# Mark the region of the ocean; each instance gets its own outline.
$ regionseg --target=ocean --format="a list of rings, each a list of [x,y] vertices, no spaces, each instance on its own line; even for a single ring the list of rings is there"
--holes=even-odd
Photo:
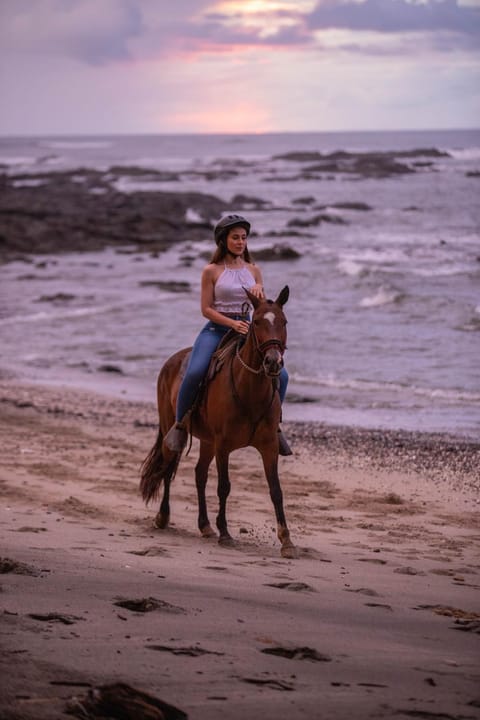
[[[287,367],[291,378],[283,418],[364,427],[451,433],[478,439],[480,424],[480,130],[462,131],[319,133],[250,135],[0,138],[0,167],[4,173],[24,175],[87,167],[107,172],[114,165],[163,171],[162,176],[126,173],[112,181],[124,193],[140,190],[196,191],[215,195],[225,201],[225,211],[236,212],[235,196],[251,198],[251,209],[240,211],[251,221],[254,232],[248,245],[252,254],[279,244],[298,252],[298,258],[259,261],[268,296],[274,298],[285,284],[289,286]],[[199,310],[200,273],[213,243],[208,231],[204,241],[179,244],[156,256],[130,248],[40,256],[31,263],[17,260],[0,266],[0,377],[86,388],[134,400],[154,400],[156,376],[163,362],[177,349],[191,344],[204,321]],[[392,153],[413,171],[378,178],[365,173],[307,170],[309,153]],[[158,282],[186,282],[182,293]],[[417,152],[408,157],[401,153],[435,148],[439,154]],[[40,182],[23,177],[18,183]],[[317,225],[309,221],[323,214]]]

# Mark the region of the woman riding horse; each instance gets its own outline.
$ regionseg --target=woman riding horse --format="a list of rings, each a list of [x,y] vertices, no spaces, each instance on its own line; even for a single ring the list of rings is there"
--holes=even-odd
[[[179,390],[176,411],[176,421],[165,437],[165,443],[170,450],[181,453],[186,443],[188,435],[185,420],[194,403],[209,366],[211,358],[225,334],[231,329],[244,336],[249,330],[251,305],[246,296],[245,288],[256,298],[265,299],[262,276],[259,267],[252,262],[247,245],[247,238],[250,232],[251,224],[243,217],[232,213],[222,218],[214,227],[214,237],[217,247],[209,263],[203,270],[201,280],[201,312],[208,321],[199,334],[194,344],[185,374]],[[282,404],[288,384],[288,373],[283,366],[279,378],[279,391]],[[279,427],[278,431],[279,451],[281,455],[292,455],[291,450]]]

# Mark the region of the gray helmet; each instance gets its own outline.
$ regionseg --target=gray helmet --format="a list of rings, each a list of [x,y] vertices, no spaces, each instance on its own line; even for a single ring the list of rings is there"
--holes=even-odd
[[[247,237],[250,232],[251,225],[244,217],[234,214],[223,216],[215,226],[214,231],[214,236],[216,244],[219,245],[220,242],[225,239],[228,229],[232,227],[239,226],[243,227],[247,233]]]

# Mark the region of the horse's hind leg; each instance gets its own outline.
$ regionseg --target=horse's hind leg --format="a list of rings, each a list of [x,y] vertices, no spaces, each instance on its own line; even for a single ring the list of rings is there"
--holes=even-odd
[[[231,488],[228,466],[229,455],[225,453],[221,454],[217,452],[216,459],[218,478],[218,487],[219,509],[216,521],[217,527],[219,531],[219,544],[226,546],[232,546],[234,542],[228,531],[226,516],[226,504]]]
[[[210,524],[208,516],[205,491],[208,477],[208,470],[214,455],[213,446],[201,440],[199,458],[195,468],[195,477],[198,501],[198,526],[202,536],[207,538],[217,536]]]
[[[180,456],[167,450],[165,453],[165,462],[163,478],[163,495],[159,510],[154,520],[154,525],[160,529],[164,529],[168,527],[170,518],[170,486],[176,472],[180,458]]]
[[[278,473],[278,453],[272,453],[271,448],[261,453],[272,502],[274,506],[277,523],[277,535],[281,543],[281,554],[283,558],[293,559],[298,556],[297,551],[291,540],[286,521],[283,504],[283,496]]]
[[[162,499],[159,510],[154,520],[154,525],[160,529],[164,529],[168,527],[169,522],[170,518],[170,506],[169,502],[170,496],[170,486],[171,480],[164,480],[164,491]]]

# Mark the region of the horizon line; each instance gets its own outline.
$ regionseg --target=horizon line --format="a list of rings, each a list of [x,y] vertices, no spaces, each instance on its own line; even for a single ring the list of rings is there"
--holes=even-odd
[[[0,139],[27,138],[76,137],[119,137],[158,136],[175,137],[202,136],[233,137],[237,136],[260,137],[270,135],[297,135],[320,134],[350,134],[354,133],[365,134],[381,133],[438,132],[480,132],[480,127],[471,127],[425,128],[416,128],[366,129],[314,130],[281,130],[254,132],[250,131],[222,132],[187,131],[181,132],[152,131],[122,132],[114,131],[110,132],[104,131],[95,133],[91,132],[77,133],[73,132],[5,133],[0,131]]]

